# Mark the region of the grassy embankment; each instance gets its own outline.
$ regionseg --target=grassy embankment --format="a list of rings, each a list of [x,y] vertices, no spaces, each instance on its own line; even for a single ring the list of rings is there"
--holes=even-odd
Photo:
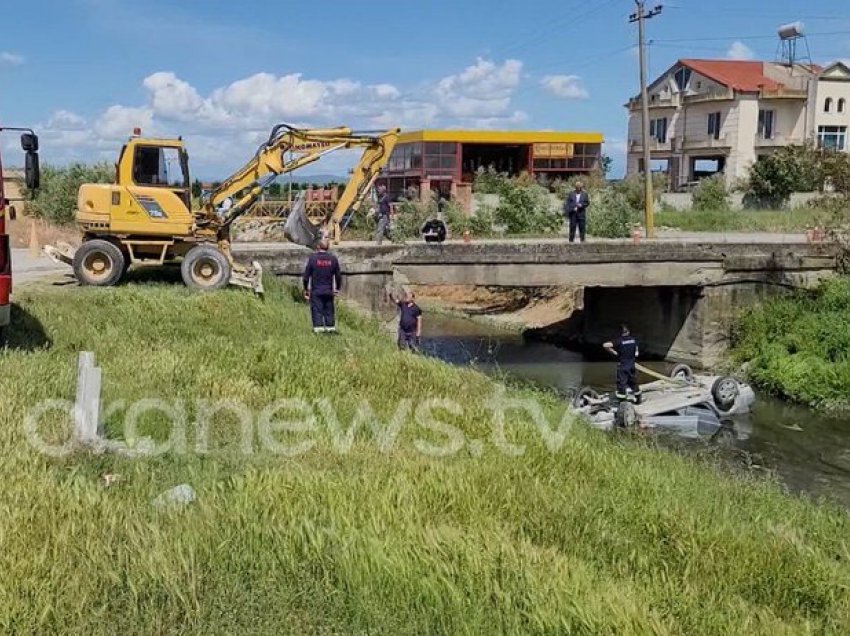
[[[825,227],[834,217],[834,213],[824,210],[802,208],[791,210],[730,210],[712,211],[706,210],[698,211],[694,210],[688,211],[661,210],[656,213],[655,222],[657,227],[668,227],[683,231],[702,232],[805,232],[808,228]]]
[[[0,631],[7,633],[238,633],[497,633],[674,634],[847,632],[850,627],[850,521],[844,512],[788,497],[772,484],[733,477],[630,438],[610,437],[575,425],[558,451],[550,452],[522,415],[512,412],[505,420],[508,440],[527,445],[526,454],[513,458],[498,451],[490,436],[494,383],[478,373],[397,352],[377,328],[344,314],[342,336],[321,338],[308,332],[306,310],[276,286],[264,303],[238,291],[194,296],[178,286],[132,285],[115,290],[19,288],[20,314],[10,339],[22,349],[0,354],[0,475],[4,484],[0,496]],[[237,426],[225,415],[214,420],[207,454],[174,452],[148,459],[77,455],[55,460],[31,450],[22,433],[22,415],[43,399],[73,397],[76,352],[94,350],[105,374],[104,402],[150,398],[185,401],[189,421],[196,420],[195,399],[238,399],[255,412],[280,398],[330,399],[345,427],[363,397],[369,400],[386,425],[404,396],[416,403],[437,396],[460,400],[464,415],[440,414],[471,439],[485,440],[481,458],[466,448],[443,460],[417,452],[417,438],[445,445],[448,439],[407,420],[395,443],[382,450],[367,428],[356,433],[347,454],[345,435],[333,440],[324,417],[317,418],[316,446],[297,458],[276,455],[251,438],[252,455],[242,454]],[[158,493],[184,481],[194,486],[199,500],[183,510],[156,510],[150,502]],[[563,408],[553,396],[514,389],[508,395],[535,399],[556,422]],[[139,432],[161,439],[167,430],[161,415],[142,421]],[[121,436],[121,409],[107,418],[109,435]],[[278,442],[304,442],[305,434],[277,432]],[[120,475],[117,485],[105,487],[103,473]],[[38,324],[52,343],[39,349]],[[193,450],[196,428],[189,425],[187,446]]]
[[[760,387],[792,400],[828,411],[850,411],[850,279],[843,278],[826,282],[815,292],[798,292],[793,295],[770,300],[743,315],[735,333],[734,357],[739,361],[748,363],[750,376]]]

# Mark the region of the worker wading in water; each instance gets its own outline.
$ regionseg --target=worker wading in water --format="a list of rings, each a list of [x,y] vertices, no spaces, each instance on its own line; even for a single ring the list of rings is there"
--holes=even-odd
[[[642,393],[637,383],[636,372],[636,360],[640,354],[637,341],[630,333],[628,326],[623,325],[621,329],[621,337],[611,342],[607,342],[603,345],[606,350],[618,357],[616,380],[616,397],[620,400],[629,399],[630,392],[636,403],[640,405],[642,398]]]
[[[341,289],[342,279],[340,267],[337,257],[328,251],[330,243],[324,238],[318,245],[317,250],[309,258],[303,274],[304,297],[309,301],[313,328],[314,333],[329,333],[336,332],[335,317],[335,297]]]
[[[410,292],[404,292],[401,300],[397,300],[391,293],[390,299],[397,304],[399,314],[398,345],[400,349],[407,350],[415,352],[419,352],[422,324],[422,312],[418,305],[414,302],[414,295]]]

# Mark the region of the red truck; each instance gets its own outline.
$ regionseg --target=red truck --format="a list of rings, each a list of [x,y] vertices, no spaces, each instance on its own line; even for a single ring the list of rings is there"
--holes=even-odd
[[[4,340],[4,332],[10,321],[11,315],[10,295],[12,290],[11,254],[9,237],[6,231],[6,211],[10,200],[5,197],[2,162],[0,158],[0,345]],[[0,127],[0,133],[16,131],[21,133],[21,147],[25,154],[25,182],[28,190],[33,191],[39,187],[39,172],[38,138],[32,130],[27,128],[20,128]]]

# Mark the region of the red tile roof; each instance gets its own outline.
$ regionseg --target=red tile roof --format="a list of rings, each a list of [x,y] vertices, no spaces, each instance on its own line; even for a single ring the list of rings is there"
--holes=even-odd
[[[681,64],[719,83],[738,91],[747,92],[757,92],[762,89],[770,91],[778,90],[782,85],[764,75],[764,63],[757,61],[705,60],[689,59],[681,59]]]
[[[765,63],[757,61],[712,60],[699,59],[682,59],[677,62],[719,83],[738,91],[746,92],[775,91],[783,87],[782,83],[766,76],[764,71]],[[818,74],[825,70],[817,64],[805,65],[800,64],[800,68],[807,69],[813,73]]]

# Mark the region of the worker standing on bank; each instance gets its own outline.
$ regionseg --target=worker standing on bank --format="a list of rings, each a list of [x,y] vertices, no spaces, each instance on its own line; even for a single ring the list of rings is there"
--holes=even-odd
[[[584,243],[586,239],[587,210],[590,205],[590,199],[589,194],[585,191],[581,181],[575,182],[575,189],[568,194],[565,204],[565,211],[567,216],[569,227],[569,242],[574,243],[577,231],[578,231],[580,242]]]
[[[631,334],[627,325],[622,325],[620,337],[614,341],[604,343],[604,348],[618,358],[616,377],[616,397],[620,400],[628,399],[630,391],[636,403],[640,405],[642,398],[642,392],[637,383],[636,372],[636,360],[640,354],[637,341]]]
[[[309,301],[313,328],[314,333],[331,333],[336,332],[335,318],[335,297],[341,289],[342,283],[341,269],[337,257],[329,251],[329,243],[327,239],[323,239],[318,243],[317,251],[310,255],[305,268],[303,276],[304,296]]]
[[[411,351],[415,352],[419,351],[422,326],[422,311],[415,302],[415,297],[413,293],[408,291],[404,292],[401,300],[396,300],[394,296],[390,295],[391,301],[396,302],[399,312],[398,345],[399,349]]]
[[[386,186],[382,184],[377,187],[377,205],[376,209],[377,221],[377,228],[373,239],[380,246],[384,238],[392,242],[390,231],[391,215],[392,210],[391,201]]]

